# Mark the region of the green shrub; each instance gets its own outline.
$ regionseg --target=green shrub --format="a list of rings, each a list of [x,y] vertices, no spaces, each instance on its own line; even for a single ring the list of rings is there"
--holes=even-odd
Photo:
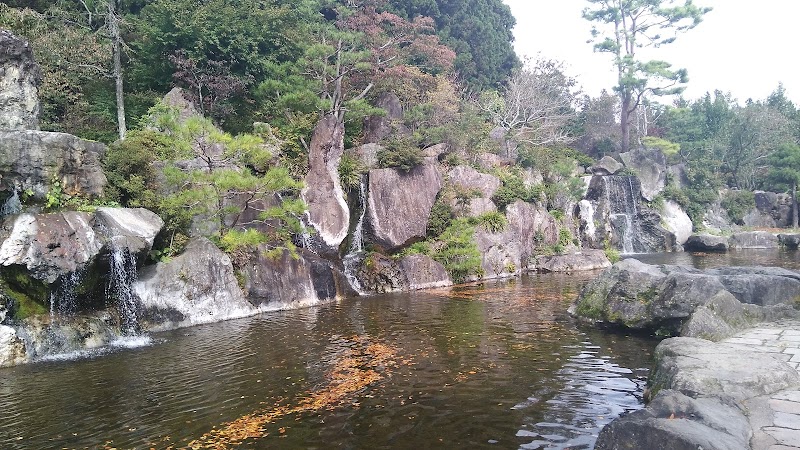
[[[571,244],[573,240],[573,237],[571,232],[567,227],[563,227],[559,229],[559,235],[558,244],[565,247]]]
[[[451,206],[441,197],[437,199],[432,208],[426,230],[427,236],[440,236],[449,226],[454,217],[454,212]]]
[[[434,253],[433,258],[444,266],[453,281],[459,283],[464,281],[471,276],[480,276],[483,272],[481,268],[481,256],[474,239],[474,227],[465,219],[456,219],[451,224],[438,238],[440,248]]]
[[[750,191],[729,191],[723,198],[720,205],[727,211],[728,215],[735,224],[743,225],[743,219],[746,214],[755,207],[754,193]]]
[[[366,169],[360,160],[349,155],[343,155],[338,166],[338,172],[341,185],[344,190],[348,192],[357,189],[360,185],[362,176],[366,171]]]
[[[423,162],[423,152],[413,143],[407,138],[397,138],[387,142],[384,149],[380,150],[377,154],[378,165],[382,168],[395,168],[405,172],[409,171]]]
[[[604,253],[608,259],[612,264],[618,262],[621,258],[620,252],[612,246],[609,240],[604,240]]]
[[[505,230],[508,223],[506,217],[502,213],[495,211],[491,211],[470,219],[471,224],[481,227],[487,231],[492,233],[496,233]]]

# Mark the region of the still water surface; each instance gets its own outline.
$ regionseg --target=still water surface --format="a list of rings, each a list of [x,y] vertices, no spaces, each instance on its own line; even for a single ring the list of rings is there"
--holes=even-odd
[[[577,326],[564,312],[584,284],[598,273],[577,275],[532,275],[516,280],[434,291],[366,297],[295,311],[281,312],[151,335],[151,345],[0,370],[0,448],[180,448],[214,430],[225,430],[233,420],[237,427],[260,416],[256,438],[248,438],[239,445],[252,448],[464,448],[591,449],[600,428],[623,412],[641,408],[641,395],[657,341],[651,337],[608,333]],[[332,368],[349,364],[354,374],[379,374],[365,387],[331,384]],[[390,361],[373,368],[369,363],[376,349],[389,349]],[[361,363],[347,359],[353,350],[369,348]]]

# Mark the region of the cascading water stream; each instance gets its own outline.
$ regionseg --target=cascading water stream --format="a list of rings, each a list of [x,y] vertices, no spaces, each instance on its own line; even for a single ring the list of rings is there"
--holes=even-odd
[[[632,177],[607,176],[603,178],[606,200],[609,210],[609,217],[617,233],[621,234],[622,250],[622,254],[630,254],[635,253],[634,239],[636,234],[637,226],[636,222],[638,211],[636,190],[634,187]],[[624,221],[624,227],[614,225]],[[623,177],[628,179],[623,181]]]
[[[352,234],[350,245],[348,252],[343,259],[344,273],[349,283],[354,290],[361,295],[365,294],[363,287],[355,274],[356,271],[361,262],[364,253],[363,248],[363,223],[367,206],[366,199],[366,184],[363,176],[359,185],[359,204],[361,209],[358,220]]]
[[[109,257],[109,274],[106,289],[107,297],[115,300],[120,319],[120,327],[123,334],[128,336],[137,334],[140,329],[137,317],[137,304],[133,292],[133,285],[137,279],[136,259],[127,248],[120,248],[112,242],[110,246],[111,250]]]
[[[77,292],[79,287],[83,280],[84,274],[84,269],[80,269],[61,277],[60,282],[57,288],[50,293],[50,310],[51,322],[55,323],[57,319],[74,315],[78,310]]]

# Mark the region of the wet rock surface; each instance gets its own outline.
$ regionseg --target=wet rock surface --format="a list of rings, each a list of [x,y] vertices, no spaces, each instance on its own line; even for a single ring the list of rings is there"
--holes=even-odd
[[[38,87],[41,76],[40,68],[33,58],[33,52],[27,41],[20,38],[6,30],[0,30],[0,85],[0,130],[38,130],[39,124],[40,103],[38,97]]]

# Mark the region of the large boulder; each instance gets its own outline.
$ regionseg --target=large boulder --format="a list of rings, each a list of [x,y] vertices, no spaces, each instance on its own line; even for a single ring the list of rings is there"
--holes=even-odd
[[[590,168],[591,173],[595,175],[605,176],[606,175],[614,175],[625,167],[620,163],[612,157],[606,155]]]
[[[403,172],[396,169],[376,169],[370,170],[366,219],[369,240],[374,243],[388,250],[392,250],[425,238],[427,225],[433,205],[442,186],[442,177],[436,167],[428,165],[420,165],[407,172]]]
[[[32,51],[28,43],[5,30],[0,30],[0,85],[0,130],[39,130],[39,122],[40,105],[38,97],[38,86],[41,76],[39,67],[34,60]]]
[[[713,398],[693,398],[673,390],[664,390],[658,394],[646,408],[620,417],[602,429],[594,448],[600,450],[644,449],[651,450],[738,450],[749,448],[750,437],[752,433],[747,419],[740,409]]]
[[[94,214],[72,211],[48,214],[22,214],[6,220],[0,237],[5,238],[0,246],[0,267],[23,266],[30,276],[47,284],[53,284],[58,278],[84,269],[102,253],[109,253],[113,251],[125,251],[141,261],[152,245],[155,237],[163,225],[163,221],[155,214],[145,209],[99,208]]]
[[[83,140],[69,134],[27,130],[25,131],[0,131],[0,191],[10,192],[14,190],[27,191],[36,199],[44,200],[48,192],[55,188],[54,182],[58,182],[58,188],[71,195],[82,195],[88,197],[101,197],[107,181],[100,161],[107,148],[101,143]]]
[[[490,174],[482,173],[468,166],[458,166],[448,171],[448,178],[451,183],[459,189],[467,193],[472,193],[476,196],[469,199],[469,203],[465,207],[469,216],[477,216],[489,212],[496,211],[497,208],[491,198],[502,184],[498,178]],[[457,207],[456,199],[453,199],[451,206]]]
[[[362,261],[356,272],[356,276],[362,288],[369,292],[380,293],[385,293],[411,290],[411,288],[408,277],[400,263],[392,258],[377,253],[372,253],[365,257]]]
[[[684,249],[688,251],[713,252],[724,252],[728,250],[729,244],[729,238],[725,236],[719,236],[706,233],[690,235],[684,244]]]
[[[452,285],[452,282],[444,266],[426,255],[409,255],[400,259],[399,265],[408,281],[408,288],[413,290],[443,287]]]
[[[347,236],[349,224],[349,209],[338,177],[338,166],[343,152],[344,124],[333,115],[329,115],[319,121],[314,130],[311,140],[309,158],[309,171],[305,178],[305,187],[300,194],[306,203],[308,210],[308,222],[317,232],[322,244],[329,249],[337,249]]]
[[[539,271],[547,273],[551,272],[570,273],[580,271],[586,271],[609,268],[612,265],[603,250],[591,249],[584,249],[580,251],[563,255],[557,255],[537,257],[536,267]]]
[[[754,191],[755,208],[748,212],[743,218],[743,225],[750,227],[762,227],[766,228],[787,227],[791,226],[791,217],[792,209],[791,196],[783,193],[779,194],[770,192],[760,191]]]
[[[15,329],[8,326],[0,325],[0,368],[21,364],[28,361],[28,357],[24,343],[17,334]]]
[[[783,269],[760,267],[740,267],[700,270],[679,266],[654,266],[632,259],[626,259],[612,266],[584,288],[575,304],[570,309],[570,313],[584,320],[637,329],[649,330],[668,335],[683,333],[690,335],[724,337],[760,318],[794,317],[797,313],[791,308],[800,294],[800,274]],[[731,305],[732,300],[738,301],[740,306]]]
[[[482,267],[485,278],[495,278],[513,275],[528,267],[537,246],[552,245],[558,241],[559,233],[559,226],[557,221],[543,208],[519,200],[506,207],[507,226],[503,231],[493,232],[478,227],[475,232],[475,241],[482,258]]]
[[[191,240],[182,254],[169,260],[147,268],[140,273],[138,281],[133,285],[134,292],[141,303],[145,327],[149,329],[166,329],[212,322],[254,314],[259,310],[246,299],[238,284],[235,271],[230,258],[204,237]]]
[[[369,144],[364,144],[352,149],[347,150],[348,154],[354,157],[361,162],[366,169],[373,169],[378,167],[377,154],[385,148],[376,143],[367,143]]]
[[[660,150],[653,148],[638,148],[619,155],[626,167],[634,171],[641,182],[641,194],[646,200],[651,201],[666,188],[667,175],[666,158]]]
[[[772,233],[764,231],[752,231],[750,232],[742,232],[734,233],[730,238],[728,242],[729,247],[733,249],[773,249],[779,247],[779,241],[777,236]]]
[[[295,258],[286,250],[277,258],[266,256],[267,248],[261,246],[248,255],[241,268],[244,292],[247,298],[262,310],[287,309],[314,305],[324,301],[334,300],[341,297],[340,293],[348,292],[347,281],[342,273],[331,266],[329,262],[310,252],[302,251]]]
[[[800,245],[800,234],[794,233],[783,233],[778,235],[778,239],[781,245],[788,249],[797,249]]]

